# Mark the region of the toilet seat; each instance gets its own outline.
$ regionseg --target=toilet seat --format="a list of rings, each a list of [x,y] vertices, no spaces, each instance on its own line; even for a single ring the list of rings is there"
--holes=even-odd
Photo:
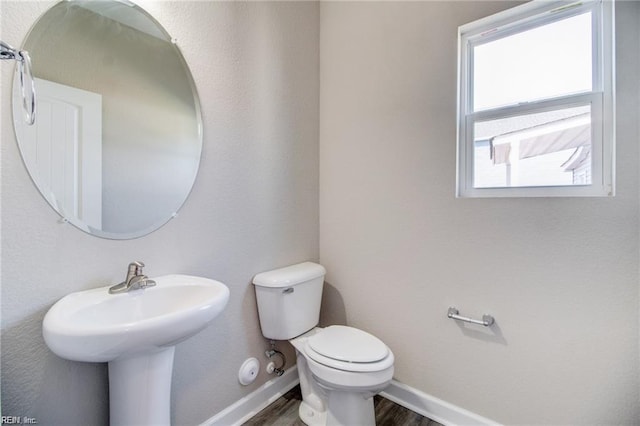
[[[330,326],[315,334],[308,339],[304,347],[306,356],[322,365],[341,370],[355,372],[371,372],[383,370],[393,365],[394,359],[390,350],[382,341],[370,334],[356,328],[344,326]]]

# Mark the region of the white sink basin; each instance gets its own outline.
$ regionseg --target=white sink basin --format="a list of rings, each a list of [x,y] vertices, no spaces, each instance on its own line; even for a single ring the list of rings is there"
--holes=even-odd
[[[47,313],[43,322],[43,335],[48,346],[54,353],[63,358],[76,361],[109,363],[110,408],[110,425],[170,425],[170,393],[172,369],[175,345],[204,329],[225,307],[229,298],[229,289],[223,284],[215,280],[185,275],[167,275],[155,278],[156,286],[110,295],[109,286],[70,294],[58,301]]]
[[[220,282],[205,278],[183,275],[169,275],[155,278],[156,286],[119,294],[109,294],[108,287],[99,288],[70,294],[58,301],[46,314],[43,324],[44,339],[51,350],[59,356],[68,360],[91,362],[108,362],[123,356],[173,345],[192,336],[206,327],[226,306],[229,296],[229,289]]]

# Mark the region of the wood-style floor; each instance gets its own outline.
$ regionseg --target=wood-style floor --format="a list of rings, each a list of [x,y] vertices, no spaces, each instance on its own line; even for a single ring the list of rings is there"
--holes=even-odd
[[[242,426],[305,426],[298,416],[298,408],[302,399],[299,385],[291,390],[259,413]],[[436,422],[420,415],[378,395],[374,397],[374,401],[376,420],[377,426],[443,426]]]

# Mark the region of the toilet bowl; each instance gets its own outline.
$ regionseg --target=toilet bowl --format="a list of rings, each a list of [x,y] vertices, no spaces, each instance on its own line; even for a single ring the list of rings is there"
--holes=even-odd
[[[303,422],[310,426],[341,425],[347,426],[362,425],[375,425],[373,397],[390,383],[394,370],[394,354],[381,340],[366,332],[352,327],[337,325],[321,328],[317,327],[319,318],[320,302],[325,271],[323,266],[310,262],[300,264],[259,274],[254,277],[261,329],[264,336],[273,340],[288,340],[296,350],[298,371],[303,400],[299,409],[299,415]]]
[[[299,414],[304,423],[311,426],[334,425],[375,425],[373,397],[390,383],[393,376],[393,354],[383,342],[368,333],[355,328],[343,326],[331,326],[324,329],[316,328],[290,341],[296,350],[298,371],[300,379],[303,402],[299,409]]]

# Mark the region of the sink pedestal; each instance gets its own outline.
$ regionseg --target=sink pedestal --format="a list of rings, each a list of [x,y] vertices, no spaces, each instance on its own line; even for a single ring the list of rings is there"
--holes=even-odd
[[[110,403],[110,426],[139,425],[170,426],[170,397],[172,370],[175,349],[174,345],[156,352],[145,352],[118,359],[108,362]]]

